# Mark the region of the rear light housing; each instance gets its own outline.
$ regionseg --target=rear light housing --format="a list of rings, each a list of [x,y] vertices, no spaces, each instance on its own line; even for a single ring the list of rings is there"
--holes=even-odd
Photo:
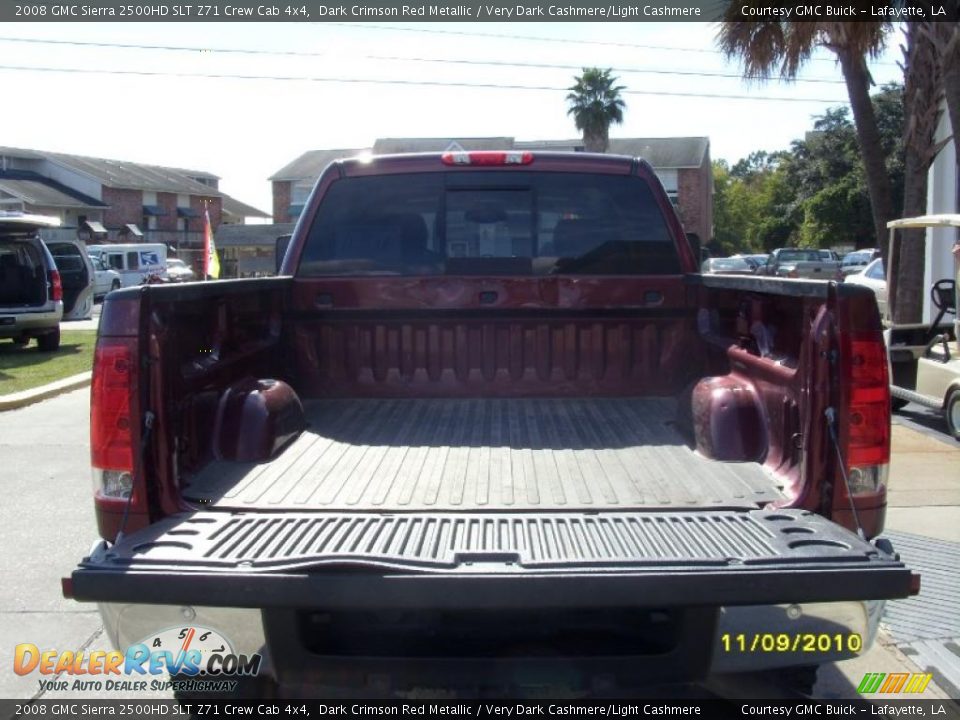
[[[49,273],[50,293],[52,302],[58,302],[63,300],[63,289],[61,277],[58,270],[51,270]]]
[[[139,376],[137,339],[124,337],[99,337],[95,350],[91,388],[90,438],[95,507],[102,538],[113,541],[123,522],[124,513],[128,516],[123,527],[125,533],[147,525],[147,505],[142,475],[138,466],[139,420],[140,415],[137,394]]]
[[[841,415],[838,431],[846,476],[846,484],[839,477],[836,486],[834,520],[853,530],[858,521],[868,538],[877,535],[882,529],[885,510],[891,438],[891,401],[886,351],[881,332],[877,331],[853,332],[842,339],[841,372],[842,393],[846,396],[846,413]],[[855,518],[850,510],[850,502],[859,509]]]
[[[842,369],[844,380],[848,383],[849,405],[847,420],[847,468],[888,465],[890,456],[890,439],[891,403],[886,351],[881,335],[877,333],[869,336],[853,336],[848,343],[848,352],[843,354],[846,366]]]
[[[515,151],[459,151],[442,153],[441,160],[445,165],[454,166],[458,165],[475,166],[529,165],[534,161],[533,152]]]

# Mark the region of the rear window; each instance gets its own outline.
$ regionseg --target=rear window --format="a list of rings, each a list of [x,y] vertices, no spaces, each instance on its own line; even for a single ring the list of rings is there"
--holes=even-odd
[[[679,274],[680,264],[667,224],[646,181],[639,177],[569,173],[493,172],[473,173],[429,173],[348,178],[332,184],[309,231],[298,273],[302,276],[356,275],[583,274]]]
[[[44,264],[40,252],[30,241],[0,240],[0,270],[19,268],[25,269],[31,273],[44,268]]]
[[[721,258],[707,261],[704,265],[709,269],[716,271],[730,271],[734,270],[739,271],[746,270],[750,270],[751,266],[743,258]]]
[[[809,261],[816,262],[823,259],[818,250],[785,250],[780,253],[778,260],[781,262],[805,262]]]
[[[47,246],[53,257],[58,270],[61,272],[76,272],[84,270],[85,268],[80,249],[76,246],[69,243],[47,243]]]

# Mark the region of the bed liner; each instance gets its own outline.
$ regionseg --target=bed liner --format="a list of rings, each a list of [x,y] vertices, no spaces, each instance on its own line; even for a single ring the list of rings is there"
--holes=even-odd
[[[273,460],[261,463],[214,461],[185,482],[184,498],[208,508],[249,510],[258,509],[417,511],[452,510],[602,510],[632,508],[754,507],[782,498],[776,480],[759,463],[724,463],[705,459],[690,449],[673,423],[677,403],[672,398],[634,398],[538,399],[333,399],[307,402],[308,429]]]

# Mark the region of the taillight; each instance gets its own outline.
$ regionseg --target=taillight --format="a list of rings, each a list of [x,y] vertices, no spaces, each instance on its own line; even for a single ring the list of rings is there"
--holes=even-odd
[[[534,157],[532,152],[512,151],[475,151],[469,152],[462,151],[458,152],[445,152],[441,157],[442,162],[447,165],[497,166],[506,165],[527,165],[533,162]]]
[[[60,273],[56,270],[51,270],[49,273],[49,279],[51,290],[51,300],[55,302],[63,300],[63,288]]]
[[[886,352],[881,334],[877,332],[851,336],[849,340],[842,367],[843,378],[848,390],[848,410],[845,428],[845,457],[849,482],[853,495],[876,493],[886,484],[886,472],[890,457],[890,435],[891,403]]]
[[[137,481],[136,444],[139,438],[137,408],[132,405],[138,382],[137,355],[137,343],[135,338],[100,337],[97,342],[94,357],[91,390],[90,436],[95,502],[101,533],[107,540],[113,540],[124,514],[128,514],[126,531],[145,525],[146,500],[142,484]]]

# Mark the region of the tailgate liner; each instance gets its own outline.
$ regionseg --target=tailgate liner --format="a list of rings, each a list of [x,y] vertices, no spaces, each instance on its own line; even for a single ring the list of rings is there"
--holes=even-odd
[[[675,605],[747,604],[893,598],[910,595],[911,573],[901,562],[819,516],[805,511],[718,510],[714,511],[533,514],[205,513],[172,517],[128,537],[114,547],[101,546],[73,573],[73,595],[80,600],[197,604],[245,607],[389,607],[406,606],[469,607]]]

